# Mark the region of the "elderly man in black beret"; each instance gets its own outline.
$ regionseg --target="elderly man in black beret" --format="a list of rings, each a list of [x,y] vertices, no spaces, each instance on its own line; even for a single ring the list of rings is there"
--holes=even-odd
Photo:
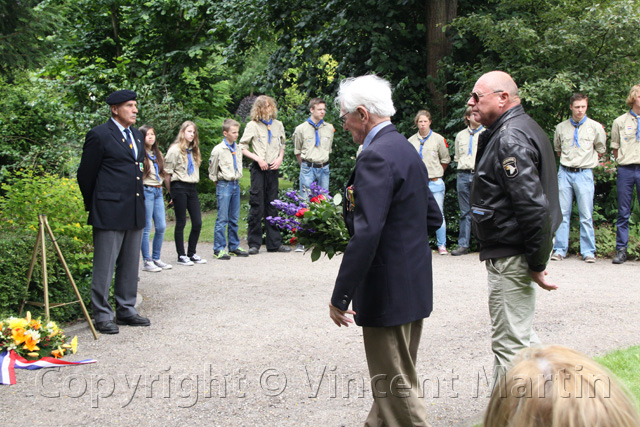
[[[106,123],[95,127],[87,133],[77,177],[86,209],[89,213],[88,224],[93,225],[94,258],[91,291],[91,299],[96,329],[105,334],[116,334],[120,331],[117,325],[150,326],[150,321],[137,313],[135,306],[138,282],[138,271],[142,233],[145,223],[143,181],[144,139],[140,132],[132,126],[136,122],[137,108],[136,93],[129,90],[121,90],[110,94],[105,101],[110,105],[111,117]],[[113,309],[108,301],[109,292],[115,269],[114,293],[116,306],[115,317]]]

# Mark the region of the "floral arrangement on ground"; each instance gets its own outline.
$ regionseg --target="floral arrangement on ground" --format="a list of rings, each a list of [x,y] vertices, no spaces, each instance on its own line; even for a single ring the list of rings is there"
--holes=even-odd
[[[11,317],[0,322],[0,352],[13,350],[18,355],[28,359],[38,359],[45,357],[52,356],[57,359],[63,357],[66,352],[70,351],[75,354],[77,350],[77,337],[75,337],[69,342],[62,329],[59,328],[55,322],[50,321],[45,324],[41,322],[40,318],[36,319],[31,318],[30,312],[27,312],[26,318],[21,318]]]
[[[318,260],[322,254],[326,254],[330,260],[334,255],[343,253],[350,238],[343,219],[341,206],[342,198],[339,194],[331,197],[327,190],[313,183],[308,192],[301,192],[294,190],[288,191],[283,200],[277,199],[270,203],[279,210],[280,215],[275,217],[270,216],[266,218],[271,224],[283,230],[290,231],[293,235],[289,243],[293,245],[303,245],[306,251],[311,250],[311,257],[312,261]]]

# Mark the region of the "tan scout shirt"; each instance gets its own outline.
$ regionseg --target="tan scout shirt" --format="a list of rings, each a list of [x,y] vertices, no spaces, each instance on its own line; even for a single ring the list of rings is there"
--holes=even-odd
[[[320,140],[319,147],[315,146],[315,128],[306,121],[297,126],[293,134],[294,150],[294,155],[300,155],[302,160],[314,163],[327,163],[329,160],[329,155],[332,150],[332,143],[335,131],[333,125],[325,122],[318,128],[318,133]]]
[[[568,119],[558,124],[555,131],[554,142],[554,151],[561,152],[560,161],[562,166],[576,168],[595,168],[598,164],[598,157],[597,153],[603,154],[606,150],[606,132],[601,124],[589,118],[578,128],[578,141],[580,148],[573,144],[575,128]]]
[[[444,174],[444,170],[441,164],[449,164],[451,160],[445,139],[439,134],[434,131],[424,144],[422,151],[422,155],[423,161],[428,171],[429,178],[441,178]],[[420,135],[419,132],[409,138],[409,140],[419,153],[420,151]]]
[[[268,143],[268,131],[267,127],[264,123],[251,120],[247,125],[239,142],[240,150],[246,149],[252,152],[269,164],[273,163],[278,157],[281,150],[285,148],[286,137],[284,128],[282,122],[274,119],[271,125],[271,134],[272,132],[271,144]]]
[[[461,131],[456,135],[455,142],[455,150],[454,159],[457,163],[457,169],[461,171],[468,171],[475,168],[475,157],[476,159],[478,141],[479,135],[486,129],[483,127],[476,131],[473,135],[471,154],[469,154],[469,138],[470,140],[472,130],[468,127],[465,130]]]
[[[611,149],[618,149],[617,161],[619,165],[625,165],[640,164],[640,141],[636,141],[636,131],[638,124],[637,120],[629,112],[617,118],[613,123],[611,135]]]
[[[192,175],[188,175],[187,170],[188,163],[187,154],[183,155],[180,150],[178,144],[172,144],[169,149],[165,157],[165,172],[171,174],[171,182],[178,181],[189,183],[199,183],[199,168],[194,162],[194,171]]]
[[[238,170],[236,171],[234,166],[233,155],[231,151],[223,141],[212,149],[209,161],[209,177],[213,182],[222,181],[234,181],[239,180],[242,176],[242,152],[238,144],[235,149],[236,157],[236,163]]]

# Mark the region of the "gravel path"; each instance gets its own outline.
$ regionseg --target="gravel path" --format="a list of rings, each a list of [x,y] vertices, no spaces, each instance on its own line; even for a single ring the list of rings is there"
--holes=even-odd
[[[67,335],[78,334],[80,351],[66,360],[98,359],[94,365],[35,371],[16,370],[17,385],[0,387],[2,419],[12,425],[77,425],[354,426],[362,425],[372,401],[360,327],[338,328],[329,319],[327,306],[341,257],[311,263],[309,254],[277,254],[262,252],[256,256],[225,261],[211,260],[212,244],[199,244],[199,252],[210,263],[191,267],[176,265],[173,242],[164,243],[163,260],[174,263],[174,269],[157,273],[142,272],[139,291],[143,298],[139,311],[152,320],[149,328],[121,327],[118,335],[103,335],[95,342],[85,323],[67,329]],[[418,360],[430,422],[435,426],[466,426],[478,421],[487,402],[488,387],[484,372],[490,372],[492,361],[486,287],[486,271],[476,253],[460,257],[434,255],[434,313],[425,322]],[[589,265],[573,257],[550,265],[550,279],[561,287],[554,293],[539,291],[535,327],[542,342],[566,345],[594,356],[618,348],[638,344],[640,293],[638,261],[616,266],[606,259]]]

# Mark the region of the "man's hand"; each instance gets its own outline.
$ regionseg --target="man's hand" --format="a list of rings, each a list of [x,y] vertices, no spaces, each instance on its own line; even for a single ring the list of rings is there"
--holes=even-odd
[[[330,313],[330,317],[334,322],[339,327],[343,326],[348,327],[349,323],[353,323],[353,320],[346,316],[346,314],[356,315],[355,311],[351,310],[343,311],[329,303]]]
[[[540,287],[548,291],[550,291],[558,289],[558,286],[547,281],[544,277],[549,273],[545,270],[541,272],[536,272],[529,270],[529,273],[533,281],[537,283]]]

